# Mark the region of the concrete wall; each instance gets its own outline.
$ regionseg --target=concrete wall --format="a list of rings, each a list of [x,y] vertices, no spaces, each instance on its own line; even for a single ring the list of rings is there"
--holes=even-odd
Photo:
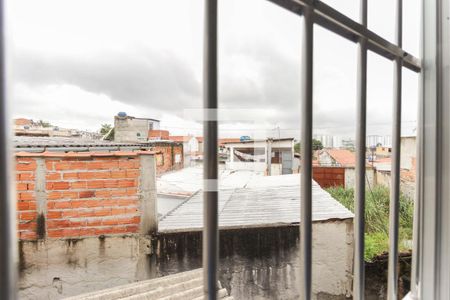
[[[30,241],[20,241],[19,246],[20,266],[19,299],[60,299],[70,296],[125,284],[140,280],[157,277],[151,270],[149,261],[150,241],[142,237],[125,235],[118,237],[106,237],[75,239],[61,239]]]
[[[91,236],[146,232],[156,230],[156,209],[150,217],[154,219],[151,227],[143,216],[143,208],[156,204],[156,188],[155,165],[153,152],[146,152],[142,152],[70,153],[52,152],[36,153],[16,153],[17,216],[18,224],[18,236],[20,240],[32,240],[50,238],[75,238]],[[144,220],[146,228],[142,228]],[[143,181],[143,177],[148,179]]]
[[[220,247],[219,278],[221,282],[235,299],[295,299],[299,297],[300,264],[299,259],[299,231],[297,226],[287,227],[248,229],[221,231],[220,236]],[[353,234],[353,224],[351,219],[344,221],[317,222],[313,224],[313,290],[316,299],[336,299],[350,294],[352,282]],[[201,232],[193,233],[161,234],[158,238],[156,253],[165,253],[157,258],[157,273],[169,274],[201,267]]]
[[[148,136],[150,128],[149,124],[153,121],[150,120],[131,117],[121,117],[115,116],[114,121],[114,141],[119,142],[144,142],[148,140]],[[157,127],[152,129],[158,129]]]
[[[355,188],[355,168],[353,167],[346,167],[345,170],[345,187],[348,188]],[[370,167],[366,167],[366,187],[368,183],[372,188],[377,182],[376,181],[375,170]]]
[[[415,198],[415,188],[416,190],[415,182],[401,179],[400,184],[400,191],[406,196],[412,200]],[[391,181],[391,172],[389,171],[377,171],[376,174],[376,180],[377,184],[384,186],[390,189]]]
[[[401,140],[401,153],[400,166],[402,169],[406,169],[410,170],[413,169],[413,160],[415,160],[416,156],[416,137],[402,137]]]

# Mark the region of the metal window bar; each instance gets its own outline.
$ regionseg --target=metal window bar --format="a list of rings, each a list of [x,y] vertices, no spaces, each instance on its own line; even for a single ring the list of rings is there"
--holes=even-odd
[[[16,256],[16,247],[17,243],[16,239],[15,212],[15,201],[13,201],[11,179],[12,176],[10,150],[10,133],[9,118],[7,113],[6,96],[5,64],[4,45],[4,8],[3,1],[0,0],[0,120],[2,127],[0,131],[0,143],[1,145],[0,152],[0,220],[1,224],[0,231],[0,299],[16,299],[16,277],[17,271]]]
[[[355,193],[355,205],[354,234],[355,238],[354,269],[353,295],[355,299],[364,299],[365,281],[364,241],[365,235],[365,197],[366,155],[367,96],[367,37],[361,37],[358,43],[357,98],[356,151]],[[361,0],[360,5],[360,17],[361,23],[366,29],[367,25],[367,0]]]
[[[204,222],[203,237],[203,275],[204,299],[216,300],[217,296],[218,244],[219,246],[218,229],[218,138],[217,115],[218,102],[217,97],[217,7],[217,0],[205,0],[204,59],[204,119],[203,123],[204,137],[204,190],[203,195],[204,199],[203,218]]]
[[[313,46],[314,42],[313,37],[313,11],[312,7],[306,7],[304,11],[303,23],[302,46],[301,85],[302,89],[301,102],[301,179],[300,183],[301,187],[300,226],[300,237],[301,259],[302,272],[300,289],[301,293],[301,299],[306,300],[311,299],[312,291],[312,193],[312,126],[313,104]]]
[[[398,299],[398,264],[399,214],[400,180],[400,141],[401,129],[402,75],[402,57],[397,57],[394,61],[394,82],[393,117],[391,167],[390,215],[389,230],[389,250],[388,273],[388,299],[393,300]],[[395,31],[397,47],[402,47],[402,0],[396,0],[396,27]]]

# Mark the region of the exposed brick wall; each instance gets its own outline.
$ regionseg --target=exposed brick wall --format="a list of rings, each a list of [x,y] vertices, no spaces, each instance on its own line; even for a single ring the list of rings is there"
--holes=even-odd
[[[113,153],[48,153],[40,155],[28,153],[16,155],[17,205],[18,235],[19,239],[26,240],[41,238],[74,238],[91,236],[138,233],[141,220],[139,189],[141,164],[140,155],[145,155],[132,152],[117,152]]]
[[[160,142],[152,145],[152,149],[156,152],[159,152],[156,155],[157,166],[156,169],[157,174],[161,174],[169,171],[176,170],[183,168],[184,163],[183,148],[183,143],[170,143]],[[177,157],[180,159],[177,161]]]
[[[316,166],[318,167],[313,167],[313,179],[323,188],[335,186],[341,186],[345,187],[345,168],[341,167],[322,167]]]
[[[36,239],[37,219],[37,210],[35,190],[35,178],[36,162],[33,158],[21,157],[17,157],[16,164],[16,175],[17,207],[18,235],[19,239]]]

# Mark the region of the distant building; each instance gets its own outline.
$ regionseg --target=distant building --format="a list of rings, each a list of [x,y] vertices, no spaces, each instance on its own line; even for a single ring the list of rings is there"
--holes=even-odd
[[[160,121],[155,119],[147,118],[138,118],[126,115],[128,114],[121,112],[114,117],[114,142],[144,142],[148,141],[152,131],[159,130],[160,125]]]
[[[283,138],[281,139],[251,140],[250,141],[234,142],[225,142],[224,145],[228,154],[228,159],[226,162],[226,168],[232,170],[252,170],[266,173],[264,174],[271,175],[292,174],[294,169],[294,138]]]
[[[326,166],[347,167],[354,167],[356,162],[355,157],[355,153],[345,149],[325,149],[318,152],[318,162],[320,166]]]
[[[175,142],[182,143],[183,145],[184,166],[192,166],[196,161],[200,160],[202,155],[199,151],[199,142],[197,137],[191,136],[169,136],[168,139]]]

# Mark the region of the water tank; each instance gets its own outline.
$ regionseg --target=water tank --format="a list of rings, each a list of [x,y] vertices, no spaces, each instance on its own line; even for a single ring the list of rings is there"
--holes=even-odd
[[[127,117],[127,113],[125,112],[119,112],[118,115],[119,117],[123,118]]]

